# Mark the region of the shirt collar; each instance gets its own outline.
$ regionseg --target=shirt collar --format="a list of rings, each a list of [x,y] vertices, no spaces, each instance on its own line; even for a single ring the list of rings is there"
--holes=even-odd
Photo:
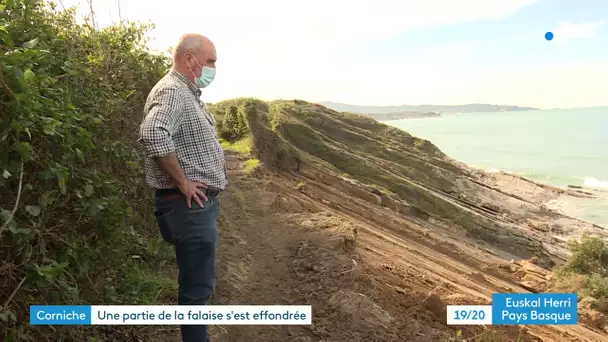
[[[170,73],[173,76],[177,78],[181,81],[184,82],[193,93],[195,95],[197,99],[201,96],[202,92],[199,88],[184,75],[174,69],[172,69]]]

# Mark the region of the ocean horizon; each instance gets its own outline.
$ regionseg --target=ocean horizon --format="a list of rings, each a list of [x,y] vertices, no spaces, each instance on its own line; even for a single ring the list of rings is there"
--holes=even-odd
[[[503,171],[519,175],[528,179],[559,187],[577,186],[593,193],[598,198],[586,199],[565,197],[547,204],[565,214],[608,228],[608,149],[601,147],[608,146],[608,107],[590,107],[585,108],[520,111],[483,113],[446,113],[439,117],[420,118],[386,121],[383,123],[402,129],[415,136],[429,140],[449,156],[472,167],[490,172]]]

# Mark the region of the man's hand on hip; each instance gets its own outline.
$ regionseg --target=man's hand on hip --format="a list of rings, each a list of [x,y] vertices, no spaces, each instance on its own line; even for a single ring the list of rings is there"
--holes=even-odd
[[[198,182],[194,182],[189,180],[185,180],[184,182],[178,184],[179,189],[186,197],[187,207],[191,209],[192,201],[193,200],[198,204],[200,208],[204,208],[203,202],[209,200],[205,194],[201,189],[206,189],[207,187],[206,185]]]
[[[207,201],[207,197],[201,189],[207,189],[206,185],[198,182],[194,182],[187,179],[174,152],[167,155],[162,157],[157,157],[156,160],[162,170],[168,173],[173,180],[172,185],[176,185],[179,189],[186,197],[188,208],[191,208],[192,202],[193,199],[203,209],[203,201]]]

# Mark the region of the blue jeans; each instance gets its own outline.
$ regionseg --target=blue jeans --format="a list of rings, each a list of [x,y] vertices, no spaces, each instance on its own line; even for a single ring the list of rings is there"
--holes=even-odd
[[[169,191],[161,190],[156,192],[156,208],[155,215],[163,239],[175,246],[177,264],[179,268],[179,283],[178,304],[183,305],[206,305],[209,298],[215,289],[216,281],[216,252],[218,240],[217,221],[220,212],[218,196],[208,196],[208,200],[200,207],[193,201],[191,209],[187,207],[185,197],[178,191]],[[181,325],[182,342],[209,342],[207,326],[203,325]]]

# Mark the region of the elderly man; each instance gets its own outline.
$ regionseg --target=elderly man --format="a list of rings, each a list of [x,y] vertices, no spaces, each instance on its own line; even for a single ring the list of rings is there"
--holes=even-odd
[[[227,179],[224,154],[216,135],[213,117],[200,102],[201,88],[205,88],[213,81],[215,74],[216,51],[213,43],[205,37],[197,34],[187,34],[182,36],[174,51],[173,67],[154,87],[148,96],[144,111],[145,117],[140,128],[140,142],[146,154],[145,171],[147,184],[155,190],[156,204],[155,216],[163,239],[175,246],[176,258],[179,269],[179,290],[178,301],[180,305],[205,305],[215,288],[216,274],[216,252],[218,237],[216,222],[219,215],[219,193],[227,186]],[[209,341],[207,326],[182,325],[181,330],[183,342]]]

